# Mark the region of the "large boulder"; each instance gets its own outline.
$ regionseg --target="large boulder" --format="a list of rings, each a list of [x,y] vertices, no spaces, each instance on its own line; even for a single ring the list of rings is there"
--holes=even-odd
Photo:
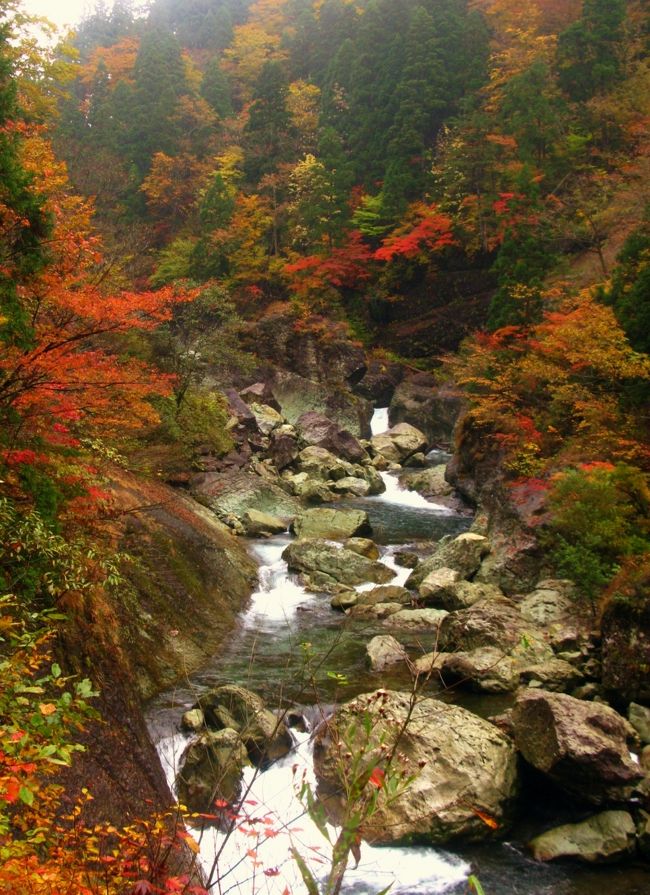
[[[344,388],[329,388],[318,382],[282,370],[275,370],[272,379],[272,390],[284,416],[293,426],[306,413],[313,411],[324,415],[357,438],[364,438],[370,436],[370,420],[372,413],[372,404],[352,394]]]
[[[575,588],[572,582],[563,580],[547,580],[539,582],[535,590],[527,595],[520,603],[520,611],[526,620],[542,626],[548,626],[562,621],[570,616],[575,616],[577,608],[574,593]]]
[[[470,577],[479,569],[482,558],[490,551],[490,543],[485,536],[472,532],[466,532],[439,545],[433,554],[422,561],[411,574],[406,583],[407,587],[417,589],[425,578],[432,572],[444,568],[452,569],[458,572],[461,578],[466,579]]]
[[[411,694],[380,690],[374,693],[364,694],[339,708],[331,719],[323,724],[316,733],[314,747],[314,765],[318,783],[318,792],[331,819],[339,823],[345,810],[341,794],[343,789],[349,790],[352,763],[363,755],[362,769],[382,768],[382,763],[398,740],[396,757],[388,773],[397,783],[399,796],[387,800],[383,790],[379,791],[376,810],[362,822],[360,833],[366,840],[379,843],[399,842],[413,837],[436,843],[445,843],[455,839],[476,840],[493,837],[495,828],[502,830],[507,826],[517,787],[516,753],[513,744],[490,723],[459,707],[431,699],[413,700]],[[399,776],[414,777],[400,793]],[[491,818],[487,825],[481,816]]]
[[[225,728],[235,730],[246,748],[249,756],[258,765],[273,761],[286,755],[292,747],[293,741],[284,720],[278,718],[265,705],[262,699],[254,693],[239,685],[225,685],[207,692],[200,697],[198,706],[203,712],[207,729],[218,730]]]
[[[401,606],[399,611],[391,615],[385,624],[405,629],[417,631],[424,630],[430,631],[439,629],[442,622],[448,614],[445,610],[432,608],[410,609],[406,609]]]
[[[241,794],[241,781],[243,769],[249,762],[246,748],[235,730],[226,728],[218,731],[205,731],[190,743],[182,755],[180,762],[181,769],[177,778],[175,785],[179,801],[193,812],[215,813],[215,801],[220,800],[230,803],[236,802]]]
[[[298,516],[293,524],[294,530],[298,538],[345,539],[372,533],[366,511],[352,509],[344,510],[323,507],[308,510]]]
[[[360,381],[354,385],[353,389],[355,393],[368,400],[378,407],[388,407],[396,387],[403,378],[403,368],[400,364],[379,358],[369,358],[366,373]]]
[[[402,381],[395,390],[390,406],[389,417],[391,424],[404,422],[415,426],[425,433],[429,443],[446,447],[453,443],[453,433],[456,422],[463,407],[463,396],[458,388],[449,383],[441,384],[430,374],[418,373]]]
[[[440,631],[440,648],[447,650],[472,650],[482,647],[494,647],[509,655],[516,650],[531,661],[552,658],[553,654],[539,630],[522,618],[516,604],[506,598],[495,598],[478,602],[466,609],[450,613],[445,620]]]
[[[290,570],[301,572],[307,575],[311,583],[316,589],[328,591],[338,584],[354,586],[367,582],[382,584],[391,580],[396,575],[390,568],[380,562],[371,560],[350,550],[336,546],[322,539],[306,539],[295,541],[288,545],[283,554],[283,558],[287,561]]]
[[[274,482],[254,473],[241,470],[232,470],[224,472],[203,473],[194,477],[190,483],[192,491],[200,501],[207,504],[221,518],[235,517],[241,519],[247,510],[254,510],[280,517],[293,518],[301,508],[299,502]]]
[[[526,760],[534,767],[549,777],[568,792],[591,804],[597,805],[624,800],[629,796],[634,785],[644,775],[631,757],[627,742],[635,733],[626,720],[610,707],[599,703],[587,702],[566,695],[538,689],[530,689],[519,693],[512,714],[512,721],[516,743]]]
[[[306,444],[325,448],[332,453],[353,463],[357,463],[367,458],[367,453],[355,436],[348,431],[339,427],[336,423],[324,415],[313,411],[309,411],[299,417],[296,423],[296,428]]]
[[[636,828],[632,816],[626,811],[615,810],[602,812],[576,824],[567,824],[550,830],[533,839],[530,844],[534,858],[539,861],[548,861],[560,858],[573,858],[590,863],[608,862],[630,856],[636,849]]]
[[[427,445],[426,437],[421,431],[406,423],[399,423],[384,433],[371,437],[371,444],[375,453],[382,455],[386,460],[396,463],[401,463],[411,456],[424,450]]]
[[[241,520],[246,535],[250,537],[263,537],[284,532],[287,528],[287,521],[270,514],[251,508],[245,511]]]
[[[285,421],[281,414],[271,406],[264,404],[260,404],[253,402],[248,405],[252,414],[254,415],[258,429],[261,434],[266,436],[270,435],[272,431],[283,425]]]

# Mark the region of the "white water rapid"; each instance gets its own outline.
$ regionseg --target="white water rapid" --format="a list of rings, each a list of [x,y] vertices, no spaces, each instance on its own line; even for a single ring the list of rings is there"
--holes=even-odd
[[[245,771],[243,801],[234,831],[228,836],[212,827],[192,831],[200,847],[200,859],[215,892],[236,894],[300,895],[307,891],[291,851],[296,850],[318,879],[326,876],[331,857],[331,846],[307,812],[298,794],[303,782],[315,791],[310,734],[292,731],[295,741],[293,752],[263,771],[250,768]],[[436,895],[461,885],[470,872],[469,864],[456,856],[434,848],[373,847],[364,843],[357,868],[351,859],[342,890],[349,895],[374,895],[390,886],[392,895]],[[260,561],[259,586],[240,621],[240,631],[254,631],[257,639],[277,637],[295,622],[297,611],[321,601],[322,597],[308,592],[293,580],[281,555],[290,539],[289,534],[254,544],[254,550]],[[175,731],[159,740],[157,746],[169,783],[173,787],[181,756],[189,740],[184,734]],[[400,489],[395,477],[388,474],[385,478],[388,493],[380,499],[405,505],[441,509],[413,493]],[[396,572],[392,583],[403,584],[411,570],[397,566],[392,556],[397,546],[383,549],[382,561]],[[386,430],[389,412],[385,408],[377,411],[373,420],[373,432]],[[336,830],[328,827],[330,841],[336,840]],[[361,584],[359,590],[374,586]]]

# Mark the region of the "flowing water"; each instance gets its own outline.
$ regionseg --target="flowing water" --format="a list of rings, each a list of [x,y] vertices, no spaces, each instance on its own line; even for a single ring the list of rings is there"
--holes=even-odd
[[[154,701],[148,713],[149,726],[171,786],[187,739],[177,728],[181,716],[205,689],[227,683],[239,683],[259,693],[271,706],[298,707],[313,724],[333,704],[382,685],[409,688],[410,681],[405,672],[379,678],[365,667],[365,646],[374,634],[387,632],[380,622],[361,623],[331,610],[328,597],[307,592],[289,572],[281,554],[291,539],[288,534],[250,544],[259,564],[259,585],[230,639],[207,667],[184,684]],[[525,821],[514,831],[513,842],[456,850],[362,846],[360,864],[346,873],[344,888],[345,895],[373,895],[391,885],[394,895],[466,894],[468,874],[476,872],[488,895],[649,895],[650,876],[644,867],[590,869],[572,865],[541,865],[529,860],[521,844],[530,833]],[[199,836],[201,857],[208,875],[217,867],[220,880],[214,891],[247,894],[260,891],[281,895],[287,886],[293,895],[305,891],[289,849],[296,848],[317,876],[328,866],[328,842],[309,817],[297,795],[303,781],[313,784],[309,734],[294,732],[295,746],[290,755],[263,771],[246,770],[244,812],[238,831],[229,837],[208,828]],[[382,560],[396,572],[392,583],[403,584],[410,571],[395,564],[394,552],[467,529],[470,520],[402,488],[394,476],[384,473],[386,492],[378,497],[345,502],[368,511],[376,542],[382,545]],[[467,697],[455,700],[483,716],[504,710],[508,697]],[[433,649],[432,635],[417,633],[399,637],[413,656]],[[387,409],[377,410],[372,423],[373,435],[387,429]],[[532,814],[544,807],[529,806]]]

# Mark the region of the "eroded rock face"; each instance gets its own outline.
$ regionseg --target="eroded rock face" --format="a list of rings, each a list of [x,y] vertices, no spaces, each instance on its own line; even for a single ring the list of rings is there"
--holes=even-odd
[[[206,813],[214,812],[216,799],[231,803],[237,801],[241,794],[241,777],[244,768],[249,762],[246,748],[235,730],[226,728],[218,731],[206,731],[191,742],[181,757],[181,770],[175,783],[179,801],[192,811]]]
[[[463,399],[460,391],[451,384],[440,385],[430,374],[420,373],[402,381],[395,390],[390,406],[389,416],[391,424],[405,422],[415,426],[425,433],[429,442],[442,447],[452,444],[454,427],[463,407]]]
[[[395,573],[384,564],[369,559],[343,547],[339,548],[321,539],[296,540],[288,545],[282,555],[291,570],[306,573],[315,588],[327,590],[332,585],[341,584],[353,586],[366,582],[373,582],[378,584],[387,583],[393,578]]]
[[[361,510],[340,510],[333,508],[313,508],[299,515],[294,522],[294,530],[298,538],[305,538],[346,539],[361,535],[370,534],[371,531],[367,513]]]
[[[590,863],[601,863],[621,859],[633,853],[636,845],[636,828],[632,817],[627,811],[606,811],[591,817],[581,823],[564,825],[550,830],[532,840],[530,846],[535,860],[548,861],[560,858],[573,858]]]
[[[412,836],[422,837],[434,843],[445,843],[456,839],[477,840],[492,837],[495,833],[475,812],[482,812],[494,818],[502,831],[506,829],[517,786],[516,755],[513,744],[491,724],[461,708],[430,699],[419,700],[411,712],[410,695],[390,690],[363,695],[344,706],[316,733],[314,755],[319,794],[327,811],[335,822],[341,817],[341,780],[350,761],[348,744],[364,751],[368,758],[368,766],[381,765],[381,740],[390,748],[398,732],[406,726],[399,740],[399,754],[392,774],[403,770],[416,777],[397,799],[387,804],[382,792],[379,796],[377,811],[362,825],[361,833],[366,840],[381,843],[398,842]],[[366,737],[363,718],[370,718],[370,732]],[[404,724],[410,711],[410,720]]]
[[[627,742],[635,733],[628,722],[610,707],[602,704],[582,701],[567,695],[540,690],[527,690],[520,693],[513,709],[512,718],[516,743],[526,760],[534,767],[548,776],[568,792],[591,804],[599,805],[628,798],[634,784],[643,777],[638,765],[631,758]]]

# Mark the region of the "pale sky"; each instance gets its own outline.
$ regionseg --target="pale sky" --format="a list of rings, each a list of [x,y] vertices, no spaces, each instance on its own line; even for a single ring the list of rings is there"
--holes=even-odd
[[[85,11],[91,10],[94,6],[93,0],[22,0],[22,8],[27,13],[46,17],[57,25],[75,25],[79,23]]]

